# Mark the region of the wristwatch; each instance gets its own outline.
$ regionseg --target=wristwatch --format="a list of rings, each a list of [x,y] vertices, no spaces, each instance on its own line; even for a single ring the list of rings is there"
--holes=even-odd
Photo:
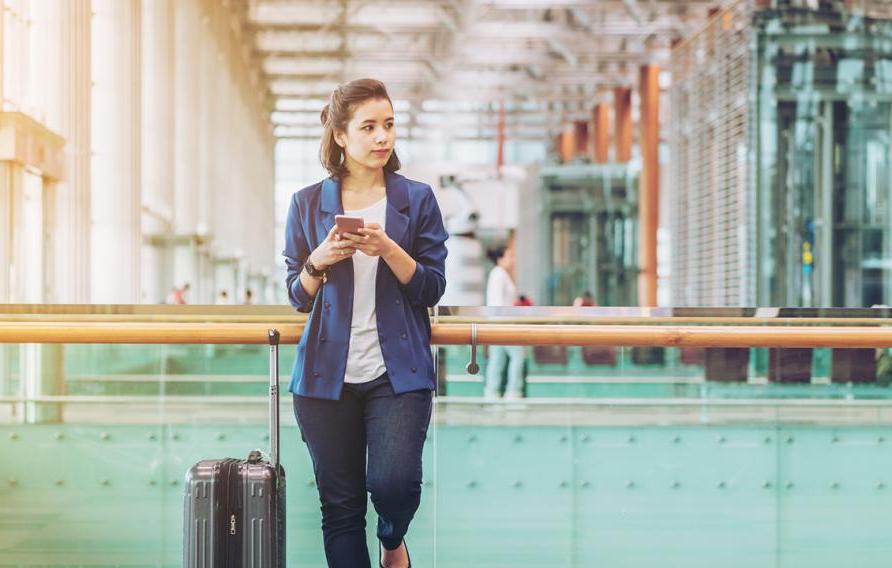
[[[306,271],[311,277],[318,278],[326,279],[327,269],[319,269],[313,265],[309,258],[305,261],[304,267]]]

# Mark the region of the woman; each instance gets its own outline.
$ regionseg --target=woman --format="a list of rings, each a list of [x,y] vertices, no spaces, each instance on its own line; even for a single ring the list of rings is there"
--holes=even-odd
[[[285,233],[286,284],[292,306],[310,315],[299,344],[290,386],[296,420],[310,453],[322,505],[322,528],[328,566],[350,568],[370,566],[365,534],[367,490],[378,514],[379,565],[387,567],[412,566],[404,537],[421,500],[422,450],[431,414],[432,395],[436,382],[430,347],[428,308],[436,304],[445,290],[446,232],[432,188],[394,173],[401,165],[394,151],[395,133],[392,103],[382,82],[365,78],[337,87],[320,115],[324,128],[320,160],[332,176],[295,193],[291,201]],[[364,217],[364,227],[356,234],[337,234],[334,217],[339,214]]]
[[[506,368],[508,370],[504,396],[506,400],[515,400],[523,397],[524,387],[524,367],[526,354],[523,346],[509,346],[491,345],[488,349],[488,356],[484,386],[484,398],[491,401],[499,398],[503,374]],[[495,264],[488,277],[486,289],[486,306],[516,306],[519,298],[515,282],[516,252],[514,235],[512,231],[505,246],[494,253]]]

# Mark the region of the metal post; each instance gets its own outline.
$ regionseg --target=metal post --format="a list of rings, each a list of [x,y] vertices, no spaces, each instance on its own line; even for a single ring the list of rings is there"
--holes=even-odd
[[[268,332],[268,337],[270,348],[269,368],[270,372],[270,387],[269,385],[270,399],[269,403],[270,409],[270,415],[269,419],[270,431],[270,462],[273,467],[277,468],[279,464],[279,384],[278,349],[280,335],[278,331],[271,328]]]

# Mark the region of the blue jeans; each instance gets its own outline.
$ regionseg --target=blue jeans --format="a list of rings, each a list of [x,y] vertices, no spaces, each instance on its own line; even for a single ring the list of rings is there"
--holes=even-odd
[[[324,546],[329,568],[364,568],[370,566],[365,530],[368,492],[378,515],[377,535],[386,549],[393,550],[399,547],[420,504],[422,481],[422,452],[432,411],[432,390],[420,390],[394,395],[387,373],[372,381],[361,384],[345,383],[339,401],[293,395],[294,412],[303,439],[307,444],[312,461],[321,503]]]
[[[505,387],[505,393],[522,397],[524,384],[523,369],[526,355],[524,346],[502,346],[494,345],[489,347],[484,388],[484,395],[488,397],[496,396],[500,392],[503,372],[507,363],[507,383]]]

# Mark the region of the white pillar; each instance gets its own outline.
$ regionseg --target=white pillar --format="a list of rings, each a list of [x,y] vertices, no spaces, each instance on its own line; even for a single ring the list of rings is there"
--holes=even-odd
[[[175,109],[174,148],[176,158],[174,165],[174,232],[178,235],[190,235],[198,232],[198,180],[200,173],[198,166],[199,124],[199,78],[197,74],[198,56],[197,46],[201,32],[199,7],[197,0],[178,0],[174,7],[175,74],[174,79]],[[197,254],[192,244],[177,244],[175,248],[174,269],[174,278],[176,285],[190,282],[189,302],[194,303],[201,293]]]
[[[0,162],[0,199],[5,216],[0,239],[2,250],[0,257],[4,257],[0,270],[5,272],[2,279],[4,291],[3,301],[10,303],[26,303],[35,301],[34,297],[26,294],[28,271],[35,263],[27,257],[35,236],[34,227],[42,215],[40,209],[34,210],[34,184],[28,184],[30,208],[26,206],[26,174],[21,165],[13,161]]]
[[[3,30],[0,34],[4,48],[0,48],[3,52],[3,57],[0,61],[0,71],[2,87],[0,91],[0,111],[10,111],[33,112],[28,100],[29,80],[28,73],[29,69],[29,33],[28,29],[29,7],[28,3],[21,0],[6,0],[4,8],[0,12]]]
[[[95,303],[135,303],[139,302],[141,255],[141,169],[140,132],[141,82],[140,47],[140,0],[93,0],[93,41],[92,60],[93,66],[92,123],[93,143],[91,212],[92,216],[91,301]]]
[[[32,74],[32,93],[40,96],[47,126],[66,139],[63,151],[64,177],[47,195],[52,196],[53,202],[47,201],[47,210],[54,212],[52,225],[47,229],[53,237],[54,246],[51,251],[47,273],[54,281],[49,282],[51,293],[45,301],[56,303],[87,303],[89,299],[90,253],[91,230],[90,225],[90,126],[91,70],[90,46],[91,28],[91,8],[89,0],[32,0],[30,5],[32,34],[35,40],[32,50],[37,58],[35,68],[41,72]]]
[[[197,201],[197,220],[200,225],[208,227],[211,233],[216,235],[216,229],[209,214],[213,207],[211,190],[213,172],[211,168],[212,154],[215,141],[213,134],[213,106],[219,92],[215,84],[215,43],[210,23],[211,18],[206,4],[199,14],[200,24],[196,33],[199,39],[197,47],[197,67],[198,95],[201,102],[197,114],[198,142],[197,146],[198,174],[194,190],[198,192]],[[217,191],[216,200],[226,199],[225,195],[220,194],[220,188],[213,188]]]
[[[144,206],[143,231],[144,235],[170,235],[173,223],[174,163],[174,0],[152,0],[143,2],[142,25],[142,68],[143,78],[142,101],[142,201]],[[173,283],[173,246],[165,239],[163,244],[153,246],[144,244],[143,261],[142,301],[148,303],[162,302]]]
[[[10,271],[13,215],[10,164],[5,162],[0,162],[0,303],[10,303]],[[10,379],[12,371],[12,362],[18,345],[0,344],[0,388],[4,394],[17,394],[12,392]],[[0,10],[0,62],[2,62],[2,43],[3,14]],[[0,84],[2,84],[2,72],[0,72]],[[13,407],[13,413],[17,412],[17,408]]]
[[[43,183],[39,176],[12,165],[12,170],[19,170],[18,176],[20,185],[14,193],[16,217],[14,232],[13,264],[15,272],[11,300],[14,303],[44,303],[44,264],[45,254],[43,237],[45,228],[43,200]]]
[[[12,293],[11,289],[12,271],[12,254],[13,232],[15,223],[14,208],[14,200],[15,182],[18,178],[13,177],[13,164],[8,162],[0,162],[0,303],[11,303]]]
[[[4,64],[5,30],[6,12],[4,9],[0,9],[0,112],[4,111],[3,107],[4,95],[5,97],[4,88],[5,77],[4,74]],[[2,5],[2,0],[0,0],[0,5]]]

